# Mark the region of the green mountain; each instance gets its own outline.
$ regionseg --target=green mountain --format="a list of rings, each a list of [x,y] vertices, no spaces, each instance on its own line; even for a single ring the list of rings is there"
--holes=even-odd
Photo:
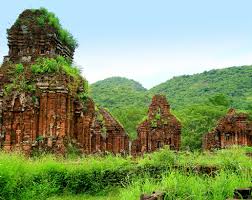
[[[233,67],[208,71],[202,73],[191,75],[187,75],[175,77],[148,90],[147,90],[138,82],[126,78],[114,77],[99,81],[91,85],[92,96],[97,103],[109,109],[112,113],[122,124],[133,139],[136,135],[136,127],[147,113],[148,105],[151,99],[154,94],[162,94],[166,95],[172,108],[172,112],[179,118],[183,125],[182,134],[182,148],[198,149],[201,148],[201,139],[203,134],[211,130],[215,125],[217,120],[225,114],[229,107],[233,107],[241,111],[251,114],[252,110],[252,66],[243,66],[239,67]]]
[[[240,67],[233,67],[222,69],[207,71],[199,74],[191,75],[186,75],[173,78],[167,81],[156,86],[149,91],[151,94],[162,93],[168,96],[169,100],[173,107],[184,107],[187,103],[191,104],[192,102],[197,103],[204,101],[210,97],[220,94],[226,95],[231,101],[231,106],[242,109],[248,109],[248,106],[252,105],[252,66],[244,66]]]
[[[146,113],[148,104],[150,98],[146,89],[139,83],[135,81],[126,78],[118,77],[112,77],[95,83],[91,85],[91,94],[96,103],[110,110],[110,111],[121,123],[127,131],[132,138],[136,138],[136,127],[137,125]]]
[[[133,80],[125,78],[119,77],[113,77],[100,81],[99,81],[91,85],[91,92],[92,96],[97,103],[109,109],[121,108],[122,107],[131,105],[132,106],[145,106],[148,101],[149,98],[146,98],[147,90],[139,83]]]

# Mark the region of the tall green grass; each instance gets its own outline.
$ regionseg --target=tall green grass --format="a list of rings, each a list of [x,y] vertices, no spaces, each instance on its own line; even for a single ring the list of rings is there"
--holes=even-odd
[[[247,187],[250,183],[252,177],[245,175],[239,175],[233,172],[225,171],[221,171],[218,175],[214,177],[210,177],[206,175],[184,174],[179,171],[172,171],[163,176],[161,181],[157,182],[149,178],[143,180],[139,180],[134,182],[127,188],[121,190],[118,199],[126,200],[129,199],[139,199],[140,193],[151,193],[154,191],[165,191],[167,195],[165,199],[173,200],[175,199],[208,200],[223,200],[229,197],[232,197],[234,188],[239,187]]]
[[[237,187],[242,187],[249,186],[252,175],[252,159],[246,156],[246,149],[237,148],[222,150],[211,153],[206,153],[194,152],[196,153],[182,152],[177,153],[167,149],[163,149],[157,152],[139,158],[125,157],[110,155],[104,157],[92,156],[81,157],[74,159],[66,159],[62,157],[57,157],[53,155],[47,155],[40,157],[28,158],[19,153],[0,153],[0,199],[46,199],[50,197],[53,199],[81,198],[88,199],[138,199],[141,193],[150,193],[155,190],[164,191],[168,194],[166,199],[224,199],[232,196],[233,190]],[[209,174],[205,174],[204,168],[208,167],[213,168],[213,173]]]

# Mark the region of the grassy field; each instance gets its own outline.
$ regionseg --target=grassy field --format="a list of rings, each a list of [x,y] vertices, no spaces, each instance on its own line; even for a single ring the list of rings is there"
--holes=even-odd
[[[168,192],[166,199],[210,199],[219,200],[231,197],[235,188],[240,187],[246,187],[251,185],[252,175],[252,159],[245,154],[252,149],[248,148],[241,148],[235,147],[231,149],[222,150],[211,153],[193,152],[173,152],[167,149],[163,149],[159,151],[140,158],[124,157],[109,155],[102,157],[94,156],[78,157],[70,159],[48,155],[32,158],[27,158],[18,153],[0,153],[0,199],[51,199],[49,200],[70,199],[77,200],[81,199],[94,200],[92,199],[104,200],[108,199],[113,200],[130,200],[139,199],[140,193],[151,193],[156,190]]]

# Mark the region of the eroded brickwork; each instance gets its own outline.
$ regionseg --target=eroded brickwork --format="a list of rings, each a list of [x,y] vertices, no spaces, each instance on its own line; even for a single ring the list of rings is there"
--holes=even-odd
[[[124,154],[128,153],[129,143],[129,139],[126,133],[123,128],[112,116],[108,111],[102,108],[96,111],[96,115],[92,129],[91,134],[91,152],[94,153],[102,151],[106,151],[116,153]]]
[[[223,148],[234,145],[251,146],[252,146],[252,122],[249,120],[247,115],[243,113],[237,113],[234,109],[230,109],[227,114],[226,116],[219,120],[218,124],[214,130],[204,135],[203,140],[203,146],[204,150],[208,150],[218,148]]]
[[[166,97],[162,95],[155,95],[152,99],[152,101],[149,107],[148,115],[147,119],[142,122],[137,129],[138,136],[137,140],[133,141],[132,148],[132,154],[138,154],[146,152],[151,152],[156,150],[166,145],[175,150],[179,150],[180,145],[181,129],[181,125],[174,115],[171,114],[170,110],[170,106],[167,101]]]
[[[88,97],[82,99],[78,96],[86,92],[83,87],[85,80],[80,76],[77,82],[63,71],[58,71],[53,73],[37,74],[33,74],[31,70],[32,65],[38,57],[50,57],[63,56],[71,59],[74,52],[62,44],[54,33],[54,29],[46,24],[44,29],[37,25],[32,18],[39,16],[39,11],[26,10],[19,16],[19,23],[15,24],[8,32],[9,48],[9,55],[5,57],[3,65],[0,69],[0,118],[1,144],[3,148],[8,151],[13,150],[20,150],[29,154],[34,150],[40,149],[48,151],[62,154],[66,153],[69,143],[74,144],[82,153],[97,153],[101,152],[124,153],[128,153],[129,140],[127,135],[121,125],[113,118],[109,112],[101,108],[96,108],[93,100]],[[14,70],[16,65],[12,63],[22,63],[24,67],[24,71],[18,75],[9,72]],[[33,91],[23,90],[18,86],[21,82],[26,88],[32,86],[34,87]],[[6,88],[10,84],[15,84],[15,90],[6,92]],[[20,21],[29,21],[30,26],[23,26]]]
[[[73,56],[74,49],[72,49],[64,44],[59,38],[56,32],[55,28],[54,28],[46,22],[41,22],[40,16],[43,14],[41,10],[31,10],[29,9],[24,11],[24,12],[20,14],[18,19],[15,23],[8,31],[8,40],[9,52],[8,56],[5,56],[4,60],[7,61],[11,60],[13,62],[29,62],[34,61],[37,57],[42,56],[47,56],[53,57],[51,56],[59,55],[63,56],[72,60]]]
[[[76,138],[79,148],[83,150],[84,153],[98,153],[98,154],[106,152],[111,152],[115,154],[127,154],[129,150],[129,138],[122,126],[118,123],[112,115],[106,110],[102,108],[96,108],[93,101],[90,99],[88,99],[84,109],[81,105],[75,108],[75,132],[74,130],[75,135],[71,138]]]

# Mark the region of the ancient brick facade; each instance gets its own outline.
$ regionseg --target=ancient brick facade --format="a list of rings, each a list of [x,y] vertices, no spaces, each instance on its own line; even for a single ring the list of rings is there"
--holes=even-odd
[[[148,115],[147,119],[142,122],[137,128],[138,138],[133,142],[132,147],[132,154],[141,154],[145,152],[151,152],[156,150],[166,145],[175,150],[179,150],[180,145],[181,129],[181,125],[174,115],[171,114],[170,110],[170,106],[167,101],[166,97],[162,95],[155,95],[152,99],[152,101],[149,107]]]
[[[22,23],[12,27],[8,32],[9,45],[10,49],[9,54],[5,59],[0,71],[0,116],[1,146],[7,151],[16,149],[24,151],[29,154],[34,149],[41,149],[63,154],[66,152],[69,143],[73,144],[81,151],[86,154],[100,152],[127,153],[129,144],[128,137],[121,125],[105,110],[101,108],[97,109],[92,99],[88,97],[84,101],[77,96],[85,89],[83,87],[84,79],[80,77],[79,82],[78,80],[71,91],[68,86],[74,82],[73,77],[69,77],[66,73],[61,72],[46,74],[32,74],[30,69],[33,62],[39,57],[55,57],[59,55],[72,59],[73,51],[71,51],[58,40],[56,35],[49,31],[44,31],[35,24],[23,28]],[[7,84],[13,83],[13,76],[7,72],[13,70],[14,63],[22,63],[25,68],[24,77],[26,82],[32,80],[36,90],[32,92],[14,90],[7,94],[3,92]],[[32,17],[39,14],[39,11],[26,10],[20,15],[21,21],[28,17]],[[48,26],[46,30],[53,30]]]
[[[76,133],[71,137],[76,139],[77,143],[80,149],[82,149],[84,153],[94,153],[111,152],[115,154],[127,154],[129,150],[129,138],[122,126],[121,126],[109,112],[103,108],[96,108],[92,100],[88,99],[84,109],[79,106],[76,107],[75,112],[74,121],[75,127],[73,133]]]
[[[234,109],[230,109],[227,114],[226,116],[219,120],[218,124],[214,130],[204,135],[203,140],[203,149],[206,150],[222,148],[228,147],[233,145],[252,146],[252,121],[249,121],[248,117],[246,114],[242,113],[237,113]]]
[[[60,40],[58,35],[55,29],[46,22],[41,26],[38,22],[39,17],[43,14],[41,10],[32,10],[28,9],[21,13],[18,19],[14,25],[8,30],[8,41],[9,51],[9,55],[4,57],[4,61],[21,62],[28,62],[33,61],[39,56],[50,56],[61,55],[67,58],[72,60],[73,54],[74,49],[66,45]]]

